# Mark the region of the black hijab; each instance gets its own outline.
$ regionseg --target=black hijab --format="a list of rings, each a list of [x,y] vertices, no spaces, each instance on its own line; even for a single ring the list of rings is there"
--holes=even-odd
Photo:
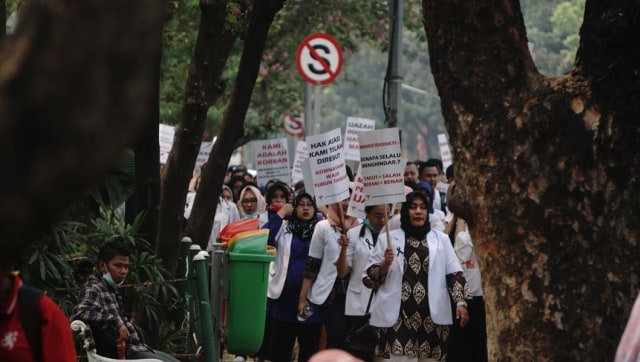
[[[295,197],[293,201],[294,208],[293,212],[289,217],[287,229],[292,233],[302,240],[307,241],[311,239],[315,226],[318,220],[317,217],[317,207],[315,201],[311,195],[305,192],[302,192]],[[302,220],[297,217],[297,207],[301,200],[301,199],[307,197],[313,204],[313,217],[309,221]]]
[[[428,208],[428,201],[426,196],[422,193],[418,191],[410,192],[406,197],[406,202],[402,204],[400,222],[401,220],[401,228],[405,233],[407,237],[412,236],[418,240],[422,240],[426,239],[426,235],[430,230],[429,214],[428,209],[425,212],[427,213],[425,224],[419,227],[415,227],[411,225],[409,214],[410,205],[412,200],[416,198],[420,198],[426,204]]]

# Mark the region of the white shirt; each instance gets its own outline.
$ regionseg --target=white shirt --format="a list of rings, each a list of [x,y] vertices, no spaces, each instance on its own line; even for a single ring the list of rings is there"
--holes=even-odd
[[[332,289],[338,274],[336,265],[340,252],[340,247],[338,240],[340,236],[340,232],[330,225],[328,220],[322,220],[316,224],[312,238],[310,243],[309,256],[317,259],[321,259],[321,265],[316,279],[309,290],[308,298],[313,304],[321,305],[326,301]]]
[[[481,274],[476,254],[475,255],[474,246],[467,226],[465,222],[465,230],[456,233],[454,244],[454,249],[462,267],[465,278],[473,296],[483,296],[483,292],[481,278]]]

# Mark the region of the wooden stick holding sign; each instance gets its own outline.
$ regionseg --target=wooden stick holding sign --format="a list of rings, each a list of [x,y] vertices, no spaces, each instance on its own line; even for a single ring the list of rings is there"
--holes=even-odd
[[[336,204],[338,210],[338,214],[340,222],[341,233],[342,235],[346,235],[347,231],[344,229],[346,229],[345,222],[345,217],[344,212],[342,207],[341,202],[340,202]]]
[[[392,248],[389,225],[389,206],[385,202],[384,219],[385,225],[385,229],[387,241],[387,249],[391,250]]]

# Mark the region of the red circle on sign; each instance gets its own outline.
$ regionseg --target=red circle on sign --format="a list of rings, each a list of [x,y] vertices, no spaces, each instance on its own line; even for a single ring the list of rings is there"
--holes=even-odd
[[[297,50],[296,61],[298,71],[303,78],[308,82],[315,85],[322,85],[327,84],[336,79],[341,70],[343,62],[343,55],[339,44],[336,39],[329,35],[321,33],[317,33],[308,36],[302,41]]]
[[[283,120],[283,127],[285,131],[289,136],[296,137],[304,137],[304,127],[301,122],[296,119],[293,115],[289,114],[284,114],[282,118]]]

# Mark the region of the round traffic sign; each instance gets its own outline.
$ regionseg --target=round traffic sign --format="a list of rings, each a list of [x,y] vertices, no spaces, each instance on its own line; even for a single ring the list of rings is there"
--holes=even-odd
[[[304,127],[300,121],[290,114],[284,114],[282,117],[283,123],[283,127],[285,131],[289,136],[296,137],[304,137]]]
[[[307,36],[298,47],[296,59],[298,71],[306,81],[315,85],[322,85],[330,83],[339,75],[343,62],[343,55],[339,44],[334,37],[325,34],[318,33]]]

